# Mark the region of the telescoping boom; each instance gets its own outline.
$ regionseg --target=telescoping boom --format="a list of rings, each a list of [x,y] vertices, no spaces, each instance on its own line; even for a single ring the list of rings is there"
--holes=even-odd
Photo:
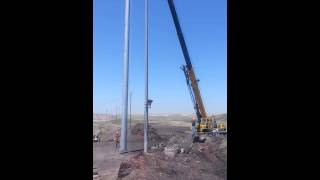
[[[212,131],[213,127],[213,123],[214,121],[213,117],[208,117],[203,103],[198,85],[198,79],[196,79],[195,73],[193,69],[192,65],[188,51],[182,31],[180,25],[176,11],[173,1],[174,0],[168,0],[168,2],[170,10],[174,23],[175,27],[183,54],[186,64],[187,65],[182,65],[181,68],[183,71],[185,75],[187,84],[192,101],[197,118],[197,131],[200,132]]]

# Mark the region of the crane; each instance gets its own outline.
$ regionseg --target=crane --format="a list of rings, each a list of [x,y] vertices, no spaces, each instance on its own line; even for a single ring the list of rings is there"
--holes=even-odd
[[[196,129],[198,133],[203,132],[211,132],[213,129],[218,127],[218,126],[215,120],[213,116],[212,117],[208,117],[204,106],[199,88],[198,83],[199,80],[196,77],[191,61],[185,41],[180,25],[173,0],[168,0],[168,2],[170,10],[178,37],[183,54],[186,64],[181,66],[181,68],[183,71],[186,79],[187,85],[192,101],[196,115],[197,122],[196,125]],[[218,125],[224,127],[223,123],[222,125]]]

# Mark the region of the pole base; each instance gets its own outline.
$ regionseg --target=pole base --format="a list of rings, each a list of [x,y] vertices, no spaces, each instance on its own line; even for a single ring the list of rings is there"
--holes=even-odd
[[[124,150],[120,150],[119,153],[121,154],[128,153],[130,151]]]

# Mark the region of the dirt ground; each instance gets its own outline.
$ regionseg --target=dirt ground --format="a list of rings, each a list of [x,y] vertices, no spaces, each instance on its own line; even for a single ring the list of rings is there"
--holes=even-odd
[[[101,142],[93,143],[93,165],[94,171],[99,174],[93,178],[96,180],[113,180],[117,179],[118,173],[119,168],[122,161],[127,158],[137,154],[137,152],[133,152],[122,154],[120,154],[113,141],[113,134],[120,126],[116,124],[110,122],[106,122],[102,123],[98,123],[94,125],[94,135],[100,132]],[[143,149],[143,137],[135,136],[131,135],[129,127],[128,130],[128,150],[131,151],[136,150]]]
[[[214,180],[227,179],[227,140],[226,136],[210,137],[206,137],[205,143],[192,143],[191,130],[189,126],[183,125],[171,125],[160,123],[150,123],[149,132],[149,151],[147,154],[143,153],[143,124],[136,124],[132,126],[132,130],[128,128],[128,150],[132,152],[121,154],[116,150],[112,135],[115,130],[119,128],[119,124],[107,123],[94,124],[94,131],[101,133],[101,142],[93,143],[93,158],[94,170],[98,175],[94,176],[95,180],[121,179],[125,180],[134,179],[150,179],[154,180],[161,179],[210,179]],[[167,149],[174,149],[172,154],[165,153]]]

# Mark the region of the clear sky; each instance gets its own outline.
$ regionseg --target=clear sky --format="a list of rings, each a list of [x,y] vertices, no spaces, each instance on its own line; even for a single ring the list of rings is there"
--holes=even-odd
[[[227,111],[227,0],[174,0],[175,5],[190,56],[197,78],[200,79],[199,85],[206,110],[208,114],[223,113]],[[185,78],[180,66],[185,63],[168,5],[167,0],[149,0],[149,99],[153,100],[152,107],[149,112],[153,114],[164,113],[194,113],[192,102],[187,87]],[[121,111],[123,81],[123,59],[124,37],[124,0],[93,0],[93,69],[93,112],[98,113],[115,113],[117,107],[117,112]],[[129,89],[129,93],[132,92],[132,113],[144,113],[144,0],[131,0],[130,14]]]

